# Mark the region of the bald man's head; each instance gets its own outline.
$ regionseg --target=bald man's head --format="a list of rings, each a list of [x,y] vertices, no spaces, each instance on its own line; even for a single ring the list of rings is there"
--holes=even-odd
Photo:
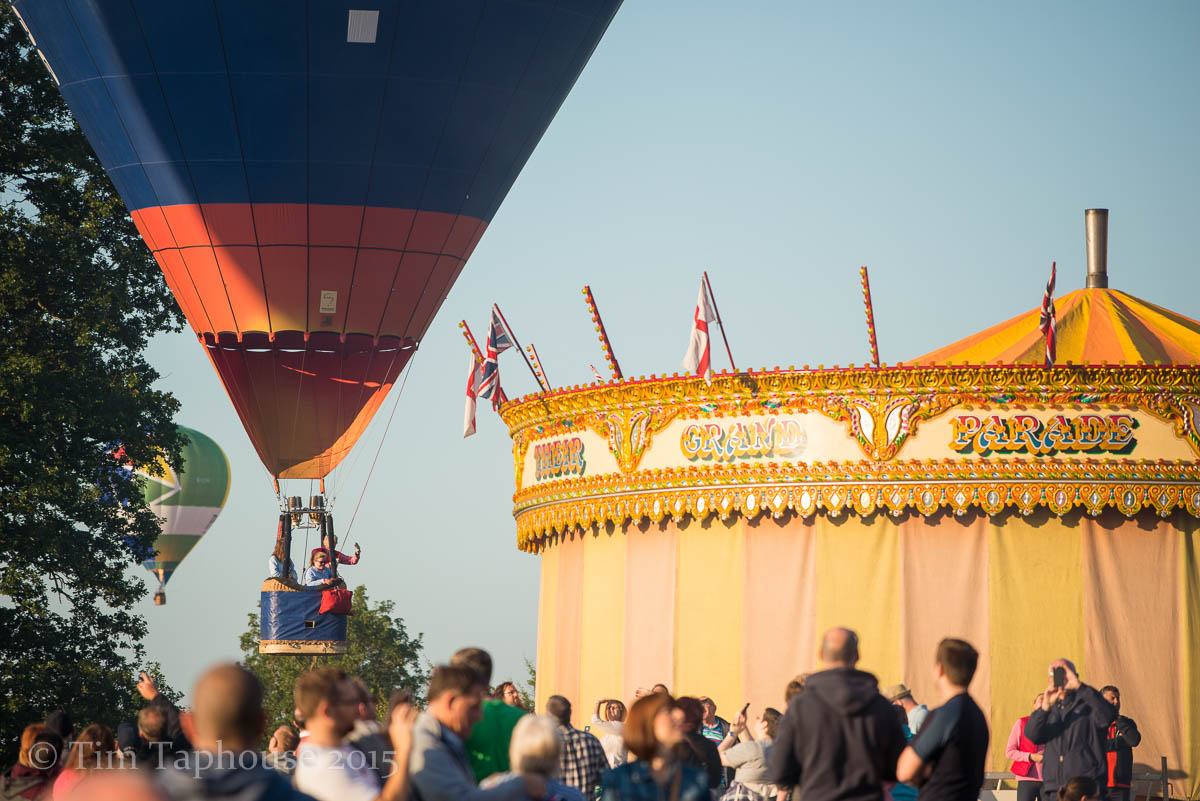
[[[197,680],[193,695],[193,716],[197,745],[210,748],[218,744],[228,750],[254,747],[262,733],[264,725],[263,696],[261,685],[253,675],[240,666],[233,664],[222,664],[208,670]]]
[[[820,658],[826,667],[854,667],[859,658],[858,638],[855,632],[847,628],[839,627],[828,630],[823,636],[820,653]]]

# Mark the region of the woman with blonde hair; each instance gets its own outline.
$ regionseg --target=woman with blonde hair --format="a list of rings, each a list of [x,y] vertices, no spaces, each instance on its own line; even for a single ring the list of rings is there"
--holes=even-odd
[[[83,730],[73,744],[62,770],[53,784],[53,801],[62,801],[81,780],[94,770],[114,768],[119,766],[115,736],[110,728],[102,724],[92,724]]]

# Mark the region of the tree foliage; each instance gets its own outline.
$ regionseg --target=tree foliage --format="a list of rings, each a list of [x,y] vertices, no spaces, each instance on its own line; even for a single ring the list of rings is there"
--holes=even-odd
[[[0,4],[0,632],[0,757],[10,760],[22,727],[61,705],[77,720],[114,720],[134,711],[131,689],[143,658],[144,621],[130,610],[146,591],[144,580],[128,569],[151,553],[159,522],[144,504],[140,482],[123,464],[146,470],[163,457],[177,468],[182,440],[172,421],[177,401],[152,387],[157,375],[142,355],[149,338],[157,332],[180,329],[181,318],[162,277],[113,188],[8,4]]]
[[[380,719],[385,715],[388,698],[394,690],[408,689],[419,701],[427,685],[429,676],[423,656],[423,635],[409,636],[402,618],[392,616],[395,603],[387,599],[371,606],[364,586],[360,585],[354,590],[347,632],[348,650],[346,654],[313,656],[274,654],[262,654],[258,652],[259,615],[250,613],[248,629],[241,635],[240,644],[244,656],[243,664],[263,683],[267,716],[267,737],[278,726],[291,723],[294,710],[293,690],[296,680],[306,671],[321,667],[336,667],[362,680],[376,697]]]

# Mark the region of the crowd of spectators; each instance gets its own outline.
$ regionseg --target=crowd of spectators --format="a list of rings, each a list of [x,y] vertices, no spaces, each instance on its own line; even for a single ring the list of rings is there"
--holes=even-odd
[[[726,720],[710,697],[672,696],[664,684],[637,690],[629,706],[617,698],[600,698],[586,723],[575,715],[570,698],[550,694],[542,711],[525,709],[518,687],[506,680],[492,688],[492,657],[480,648],[464,648],[433,669],[421,710],[408,689],[392,692],[384,721],[376,720],[376,699],[365,684],[333,667],[304,673],[294,685],[295,722],[266,734],[262,686],[244,667],[227,663],[208,669],[194,685],[188,710],[180,712],[144,673],[137,688],[147,703],[134,720],[116,727],[94,722],[77,732],[67,712],[58,709],[23,731],[18,762],[4,777],[2,798],[161,801],[285,801],[304,798],[324,801],[660,801],[975,801],[979,796],[990,735],[984,714],[968,692],[979,659],[976,650],[964,640],[946,638],[933,654],[931,706],[918,703],[904,683],[880,689],[874,675],[858,669],[859,643],[855,632],[839,627],[823,635],[818,672],[797,675],[783,690],[783,712],[769,706],[750,714],[749,704]],[[1120,714],[1120,689],[1110,685],[1098,690],[1081,682],[1073,662],[1059,658],[1049,666],[1050,684],[1034,698],[1032,712],[1013,723],[1006,746],[1020,801],[1129,801],[1133,749],[1141,740],[1135,721]]]

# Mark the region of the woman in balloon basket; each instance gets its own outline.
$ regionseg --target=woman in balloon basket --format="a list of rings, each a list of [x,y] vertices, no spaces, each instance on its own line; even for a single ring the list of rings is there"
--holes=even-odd
[[[330,553],[341,564],[354,565],[358,563],[362,552],[359,544],[355,542],[354,555],[350,556],[336,550],[337,536],[328,532],[324,538],[322,547],[315,548],[310,552],[309,565],[304,574],[304,586],[313,589],[326,589],[330,585],[341,581],[331,563]],[[282,520],[277,535],[275,547],[268,561],[268,577],[300,584],[295,567],[289,558],[287,538],[284,537]]]

